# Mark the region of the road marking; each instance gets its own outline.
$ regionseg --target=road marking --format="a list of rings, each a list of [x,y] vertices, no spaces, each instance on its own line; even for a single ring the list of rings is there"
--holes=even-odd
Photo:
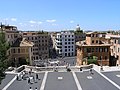
[[[82,90],[81,86],[75,73],[76,72],[72,72],[73,76],[75,80],[75,82],[77,86],[78,90]]]
[[[92,76],[87,76],[88,79],[93,79]]]
[[[58,77],[58,80],[62,80],[64,78],[62,77]]]
[[[17,76],[15,76],[3,89],[1,90],[7,90],[8,87],[15,81]]]
[[[47,76],[48,72],[45,72],[45,73],[41,86],[40,90],[44,90],[46,81],[47,80]]]
[[[97,72],[103,77],[111,83],[120,90],[120,86],[118,85],[107,77],[103,74],[94,69],[96,72]]]
[[[120,75],[115,75],[118,77],[120,77]]]

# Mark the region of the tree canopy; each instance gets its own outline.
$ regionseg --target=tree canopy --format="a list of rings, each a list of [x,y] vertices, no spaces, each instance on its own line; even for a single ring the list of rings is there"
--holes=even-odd
[[[8,65],[7,64],[7,57],[6,53],[9,47],[9,46],[6,42],[5,37],[5,33],[1,32],[0,33],[0,83],[1,81],[5,76],[4,72],[6,69]]]

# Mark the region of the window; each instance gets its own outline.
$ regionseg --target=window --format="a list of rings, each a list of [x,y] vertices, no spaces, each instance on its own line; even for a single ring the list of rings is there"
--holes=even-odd
[[[67,48],[67,46],[64,47]]]
[[[114,41],[116,45],[116,40],[114,40]]]
[[[98,40],[96,40],[96,43],[98,43]]]
[[[65,52],[67,52],[67,49],[65,49]]]
[[[108,48],[105,48],[105,52],[108,52]]]
[[[67,42],[64,43],[67,44]]]
[[[91,52],[91,48],[87,48],[87,52],[90,53]]]
[[[18,53],[20,53],[20,49],[18,49]]]
[[[94,43],[94,40],[92,40],[92,43]]]
[[[71,43],[74,44],[74,42]]]
[[[65,53],[65,56],[67,56],[67,53]]]
[[[98,52],[98,48],[96,48],[96,52]]]
[[[107,56],[105,56],[105,60],[107,60]]]
[[[98,34],[96,34],[96,37],[98,37]]]
[[[102,48],[99,48],[99,52],[102,52]]]
[[[59,51],[62,52],[62,49]]]
[[[120,48],[118,48],[118,53],[120,50]]]
[[[94,52],[94,48],[92,48],[92,52]]]
[[[70,48],[70,46],[67,47]]]
[[[36,56],[36,59],[38,59],[38,56]]]
[[[37,37],[34,38],[37,39]]]
[[[72,51],[72,57],[74,55]]]
[[[70,44],[70,42],[67,43]]]
[[[60,39],[62,37],[60,34]]]
[[[100,56],[100,60],[102,60],[102,56]]]
[[[15,53],[15,49],[13,49],[13,53]]]
[[[64,40],[67,41],[67,39]]]

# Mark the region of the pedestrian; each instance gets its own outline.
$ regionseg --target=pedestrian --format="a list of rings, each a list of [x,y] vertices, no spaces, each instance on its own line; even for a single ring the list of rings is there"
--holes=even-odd
[[[38,90],[36,86],[35,90]]]
[[[29,89],[29,90],[33,90],[31,86]]]
[[[36,72],[36,79],[38,79],[38,74]]]
[[[30,84],[30,78],[28,78],[28,84]]]
[[[91,67],[90,72],[90,74],[93,74],[92,69]]]
[[[19,77],[18,74],[16,79],[19,80]]]
[[[82,67],[80,67],[80,71],[82,71]]]

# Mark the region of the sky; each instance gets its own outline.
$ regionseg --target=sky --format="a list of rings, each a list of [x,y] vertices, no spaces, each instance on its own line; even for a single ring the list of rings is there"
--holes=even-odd
[[[95,31],[114,30],[120,30],[120,0],[0,0],[0,22],[7,25],[13,25],[17,26],[19,30],[28,31],[32,30],[33,31],[43,30],[48,31],[59,31],[64,30],[75,29],[77,25],[78,24],[79,24],[81,29],[85,31],[90,30]]]

